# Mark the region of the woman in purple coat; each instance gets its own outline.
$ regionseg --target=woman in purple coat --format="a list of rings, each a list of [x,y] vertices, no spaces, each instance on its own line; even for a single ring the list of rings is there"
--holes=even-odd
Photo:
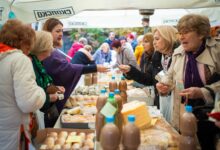
[[[49,57],[43,61],[43,64],[47,72],[53,79],[55,85],[60,86],[64,86],[65,90],[64,96],[64,100],[56,102],[57,110],[58,108],[59,114],[62,110],[64,105],[65,105],[66,101],[70,95],[77,84],[82,74],[84,74],[96,72],[107,72],[108,70],[109,69],[101,65],[91,65],[87,66],[87,65],[76,64],[72,64],[67,61],[66,58],[59,49],[62,45],[63,27],[63,26],[62,22],[57,19],[53,18],[49,18],[45,23],[42,29],[51,33],[53,37],[53,45],[54,49],[50,57]]]

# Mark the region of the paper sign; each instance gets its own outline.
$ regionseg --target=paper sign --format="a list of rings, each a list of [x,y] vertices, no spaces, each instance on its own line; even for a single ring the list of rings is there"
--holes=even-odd
[[[66,143],[80,143],[82,141],[81,136],[75,136],[77,135],[73,136],[69,136],[66,141]]]
[[[63,17],[67,17],[71,16],[75,14],[74,10],[72,6],[68,7],[62,8],[53,9],[37,10],[33,10],[35,15],[36,20],[39,21],[45,19],[51,18],[54,17],[54,18],[62,16]]]
[[[110,116],[114,116],[114,114],[115,114],[117,110],[111,103],[107,102],[100,112],[102,113],[100,114],[102,114],[106,117]]]

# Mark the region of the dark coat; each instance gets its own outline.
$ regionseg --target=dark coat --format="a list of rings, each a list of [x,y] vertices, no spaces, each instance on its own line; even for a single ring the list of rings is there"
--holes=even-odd
[[[81,64],[86,65],[91,64],[95,64],[95,62],[90,60],[87,56],[87,55],[80,51],[77,51],[71,61],[72,64]]]
[[[153,85],[155,88],[155,96],[154,105],[156,105],[159,109],[159,95],[157,90],[155,86],[156,86],[157,81],[155,78],[155,77],[159,71],[160,72],[163,69],[161,64],[161,60],[162,54],[156,51],[153,55],[152,57],[146,57],[142,55],[143,59],[142,61],[141,59],[141,71],[132,66],[131,65],[131,69],[125,76],[126,78],[135,80],[136,81],[147,86]]]

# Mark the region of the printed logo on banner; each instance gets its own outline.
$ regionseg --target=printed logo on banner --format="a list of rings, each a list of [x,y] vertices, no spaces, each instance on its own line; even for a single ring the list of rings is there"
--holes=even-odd
[[[2,7],[0,7],[0,21],[4,20],[3,19],[3,12],[4,8]]]
[[[166,19],[168,20],[163,20],[164,25],[165,24],[169,24],[174,23],[175,25],[178,21],[178,19]]]
[[[73,21],[69,21],[68,24],[70,26],[88,26],[87,22]]]
[[[56,17],[65,16],[65,17],[74,15],[75,13],[72,7],[68,7],[64,8],[55,9],[41,10],[34,10],[35,17],[37,21],[50,18],[52,17]]]

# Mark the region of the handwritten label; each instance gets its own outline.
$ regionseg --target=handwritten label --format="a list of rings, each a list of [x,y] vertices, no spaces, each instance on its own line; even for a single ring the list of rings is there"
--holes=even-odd
[[[101,114],[103,114],[105,117],[110,116],[114,116],[114,114],[115,114],[117,110],[111,103],[107,102],[103,108],[102,107]]]
[[[81,136],[79,136],[73,135],[75,136],[71,136],[67,138],[66,143],[80,143],[82,141]]]

